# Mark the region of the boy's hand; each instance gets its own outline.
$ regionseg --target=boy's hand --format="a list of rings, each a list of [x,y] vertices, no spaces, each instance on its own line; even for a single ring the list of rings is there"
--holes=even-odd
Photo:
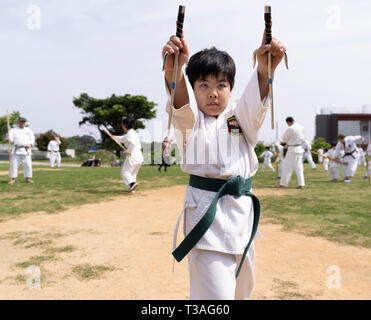
[[[264,32],[261,46],[256,50],[258,62],[258,73],[263,76],[266,76],[268,72],[268,65],[267,52],[271,52],[272,56],[272,70],[273,74],[278,65],[281,61],[283,57],[286,50],[286,46],[282,44],[279,40],[273,37],[270,44],[265,44],[266,40],[266,35],[264,30]]]
[[[166,79],[171,81],[172,74],[174,66],[174,58],[175,54],[179,54],[178,65],[178,80],[182,79],[183,73],[182,69],[183,65],[187,63],[189,56],[189,50],[184,38],[180,39],[174,35],[172,35],[169,40],[163,48],[162,53],[162,57],[163,59],[167,50],[168,54],[166,65],[164,66]]]

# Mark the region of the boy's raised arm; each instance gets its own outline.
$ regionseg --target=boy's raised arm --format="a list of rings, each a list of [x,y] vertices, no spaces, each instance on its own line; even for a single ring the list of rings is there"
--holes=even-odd
[[[174,108],[178,109],[185,105],[189,104],[189,98],[186,86],[185,78],[184,74],[183,69],[184,64],[188,61],[189,53],[188,47],[184,39],[185,38],[179,38],[173,35],[163,48],[162,53],[163,58],[166,52],[168,52],[168,55],[166,63],[164,67],[166,84],[170,92],[172,80],[172,74],[174,66],[174,58],[175,54],[179,54],[178,65],[178,72],[176,82],[176,87],[174,101]]]

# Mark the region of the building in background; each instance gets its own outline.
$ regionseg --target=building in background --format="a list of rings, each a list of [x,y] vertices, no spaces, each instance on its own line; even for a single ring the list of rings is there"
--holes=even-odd
[[[317,114],[315,120],[315,138],[323,137],[328,142],[337,141],[337,136],[341,133],[347,135],[362,135],[365,139],[363,146],[368,145],[371,139],[371,105],[369,106],[364,106],[359,110],[352,110],[352,113],[348,111],[339,109],[335,110],[321,110],[321,114]]]

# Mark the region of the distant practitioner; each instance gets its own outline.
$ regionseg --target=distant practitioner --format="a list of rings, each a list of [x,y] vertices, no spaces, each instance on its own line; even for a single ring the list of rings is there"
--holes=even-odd
[[[282,174],[280,184],[275,187],[280,188],[285,188],[289,183],[293,171],[295,172],[297,177],[298,183],[298,189],[303,189],[305,185],[303,165],[302,159],[304,151],[302,145],[305,139],[305,131],[303,126],[296,122],[294,120],[292,117],[287,117],[286,120],[287,125],[289,126],[282,137],[282,141],[287,144],[287,150],[283,164],[282,170]]]
[[[318,154],[318,163],[322,164],[323,160],[322,154],[323,156],[324,152],[324,151],[322,147],[321,147],[317,150]]]
[[[330,174],[331,179],[332,178],[331,182],[337,182],[340,176],[339,171],[340,164],[336,161],[335,160],[336,156],[335,151],[336,147],[336,143],[334,142],[331,143],[331,148],[323,155],[326,157],[325,160],[328,160],[329,164]]]
[[[357,145],[359,155],[358,153],[358,164],[359,166],[363,166],[365,167],[367,166],[366,159],[366,154],[363,149],[361,145]]]
[[[285,148],[286,144],[284,143],[280,143],[276,142],[275,144],[276,152],[276,158],[275,162],[278,166],[278,174],[277,179],[280,179],[282,174],[282,169],[284,158]]]
[[[173,140],[172,140],[167,137],[165,137],[163,142],[162,143],[162,162],[159,166],[158,171],[161,171],[162,166],[164,166],[164,171],[167,172],[167,167],[170,167],[171,165],[171,144]]]
[[[58,136],[54,136],[54,140],[51,140],[48,144],[47,148],[50,154],[50,167],[52,167],[52,169],[55,165],[59,168],[61,164],[61,156],[59,151],[61,142],[59,137]]]
[[[343,162],[343,171],[342,173],[344,177],[344,182],[348,183],[351,182],[351,177],[353,177],[356,171],[358,162],[357,150],[356,141],[364,141],[364,137],[360,136],[346,136],[343,134],[338,134],[338,142],[335,149],[335,157],[337,162],[339,163]],[[344,155],[342,157],[340,151],[344,151]]]
[[[322,155],[324,156],[320,158],[324,158],[322,160],[324,171],[327,172],[329,168],[329,165],[330,161],[328,157],[328,154],[329,150],[332,150],[330,149],[325,151],[327,152]]]
[[[13,145],[12,150],[11,167],[11,171],[9,174],[10,179],[9,184],[13,185],[18,175],[18,169],[20,164],[22,163],[23,169],[23,174],[25,178],[27,183],[33,183],[32,179],[32,167],[31,148],[35,142],[35,135],[29,127],[26,127],[26,118],[20,117],[18,123],[18,127],[10,129],[8,140]]]
[[[366,179],[368,178],[371,173],[371,139],[370,142],[367,148],[365,156],[368,156],[368,164],[365,176],[363,177]]]
[[[122,125],[123,129],[126,134],[122,136],[114,136],[119,142],[123,143],[126,148],[125,155],[126,153],[126,157],[121,173],[123,179],[128,188],[128,191],[131,192],[138,186],[136,179],[138,172],[144,161],[144,159],[141,150],[141,145],[140,140],[138,135],[134,129],[135,119],[130,116],[123,118]]]
[[[262,173],[267,165],[274,173],[275,171],[271,163],[271,159],[274,155],[269,149],[271,148],[267,147],[269,146],[265,147],[265,151],[257,158],[264,158],[263,163],[261,170]]]
[[[303,147],[305,152],[304,153],[302,160],[304,163],[306,159],[310,165],[313,171],[314,170],[316,169],[316,166],[313,160],[311,153],[311,147],[309,142],[307,141],[309,140],[304,140],[303,144],[302,142],[302,147]],[[323,150],[322,151],[323,153]]]

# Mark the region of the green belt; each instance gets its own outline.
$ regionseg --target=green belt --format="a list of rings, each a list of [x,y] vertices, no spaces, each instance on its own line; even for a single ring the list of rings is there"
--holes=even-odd
[[[223,196],[227,194],[240,197],[242,195],[250,196],[252,198],[254,209],[254,218],[251,236],[249,241],[245,249],[239,266],[236,275],[237,278],[241,269],[241,268],[246,255],[256,233],[259,221],[260,213],[260,203],[257,197],[251,193],[252,179],[245,179],[240,176],[234,177],[227,180],[208,178],[201,177],[193,175],[190,175],[189,185],[196,188],[209,191],[217,192],[217,193],[207,211],[198,223],[187,235],[178,247],[172,253],[175,258],[179,263],[182,260],[204,235],[211,225],[215,217],[217,202]]]

